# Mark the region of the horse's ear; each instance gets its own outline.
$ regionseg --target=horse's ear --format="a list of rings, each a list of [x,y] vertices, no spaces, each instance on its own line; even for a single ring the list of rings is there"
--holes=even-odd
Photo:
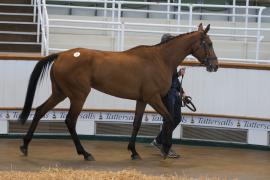
[[[208,24],[208,25],[204,31],[205,31],[205,34],[207,34],[210,29],[210,24]]]
[[[203,31],[203,26],[201,22],[198,27],[198,31]]]

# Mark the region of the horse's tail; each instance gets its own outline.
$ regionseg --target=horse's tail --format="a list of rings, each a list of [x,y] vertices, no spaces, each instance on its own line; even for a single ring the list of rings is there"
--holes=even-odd
[[[45,57],[38,62],[35,67],[30,77],[28,86],[27,91],[26,97],[24,105],[22,112],[19,117],[18,120],[22,124],[24,124],[26,121],[30,113],[32,106],[35,93],[38,82],[43,79],[44,75],[49,68],[51,63],[58,57],[58,54],[52,54],[46,57]]]

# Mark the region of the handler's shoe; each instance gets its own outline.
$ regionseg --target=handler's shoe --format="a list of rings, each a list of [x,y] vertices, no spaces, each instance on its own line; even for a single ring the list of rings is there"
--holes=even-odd
[[[161,144],[157,143],[156,139],[154,139],[150,144],[155,147],[159,150],[161,150],[161,146],[163,146]]]
[[[178,154],[171,148],[169,151],[168,155],[166,156],[169,158],[178,158],[181,156]]]
[[[162,144],[157,143],[155,138],[150,144],[159,150],[162,156],[164,156],[163,152],[161,150]],[[170,158],[178,158],[181,156],[177,154],[174,150],[170,149],[168,154],[167,157]]]

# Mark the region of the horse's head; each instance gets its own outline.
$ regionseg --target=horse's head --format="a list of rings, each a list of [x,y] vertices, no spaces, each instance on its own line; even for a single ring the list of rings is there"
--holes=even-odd
[[[216,55],[214,51],[212,42],[210,38],[207,34],[210,29],[210,24],[205,28],[207,29],[203,29],[202,22],[198,27],[198,31],[200,34],[200,39],[195,43],[194,44],[192,48],[192,55],[198,59],[201,63],[202,64],[206,66],[207,71],[212,72],[216,72],[218,68],[218,61]]]

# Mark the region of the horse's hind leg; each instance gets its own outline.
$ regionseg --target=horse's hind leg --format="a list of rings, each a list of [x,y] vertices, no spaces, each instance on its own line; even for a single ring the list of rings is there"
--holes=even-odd
[[[145,102],[137,101],[136,106],[135,116],[133,124],[133,128],[132,135],[129,142],[128,147],[128,151],[129,149],[132,153],[131,157],[133,160],[138,159],[140,159],[140,157],[138,153],[136,152],[135,145],[136,137],[140,128],[144,111],[145,111],[146,104]]]
[[[81,144],[76,131],[76,127],[77,119],[81,111],[87,95],[83,98],[83,100],[79,98],[73,99],[71,99],[71,104],[70,109],[67,115],[65,122],[71,135],[73,140],[76,147],[77,153],[84,156],[84,159],[89,161],[94,160],[93,156],[89,153],[85,151],[85,150]]]
[[[65,96],[61,93],[53,93],[42,105],[37,108],[33,119],[29,129],[26,135],[24,136],[23,141],[23,145],[21,145],[20,149],[22,153],[26,156],[27,156],[28,152],[28,146],[31,140],[32,140],[33,134],[37,126],[40,119],[50,110],[60,102],[65,99]]]

